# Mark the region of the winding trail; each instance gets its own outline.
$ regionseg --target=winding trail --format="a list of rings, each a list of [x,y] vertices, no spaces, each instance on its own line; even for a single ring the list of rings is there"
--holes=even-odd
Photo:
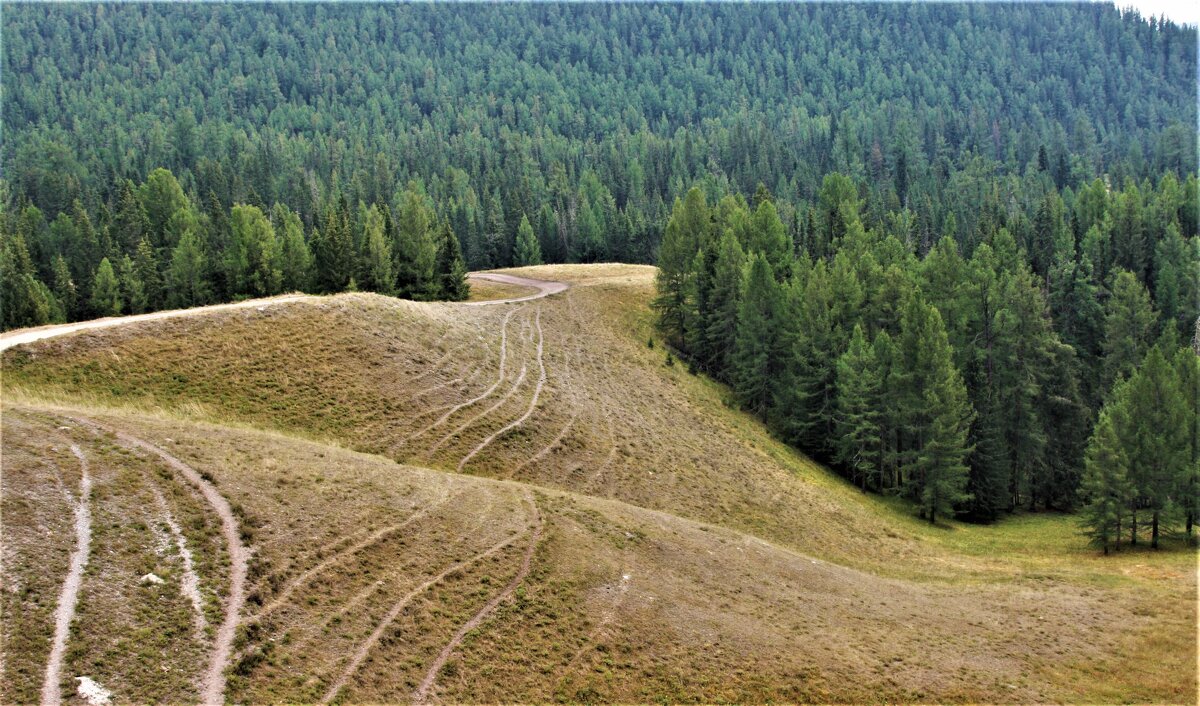
[[[209,663],[201,682],[200,702],[206,704],[224,703],[225,671],[228,665],[246,597],[245,584],[248,572],[249,552],[242,542],[237,520],[227,499],[196,470],[158,446],[124,432],[106,427],[90,420],[76,418],[78,422],[109,430],[122,441],[158,456],[197,488],[221,520],[222,530],[231,564],[229,594],[226,601],[224,618],[217,631]]]
[[[499,594],[493,597],[490,601],[465,623],[459,629],[434,660],[413,697],[414,702],[420,704],[427,702],[429,693],[436,681],[438,675],[450,657],[470,632],[476,628],[505,600],[511,595],[527,576],[530,570],[534,553],[540,541],[544,525],[542,517],[536,503],[530,495],[526,497],[531,506],[534,518],[534,525],[531,539],[518,572]]]
[[[533,413],[538,403],[540,395],[547,379],[547,374],[543,356],[544,336],[540,321],[541,311],[540,306],[536,316],[536,327],[538,335],[538,341],[536,349],[536,358],[540,371],[529,406],[522,416],[487,437],[463,457],[458,464],[456,471],[461,472],[468,461],[502,435],[524,423]]]
[[[73,444],[69,447],[81,464],[81,479],[78,499],[75,503],[74,520],[76,547],[71,556],[68,573],[65,577],[55,613],[55,629],[41,693],[41,703],[46,704],[58,704],[62,702],[60,683],[62,664],[83,578],[90,551],[91,529],[90,496],[92,483],[87,459],[79,447]]]

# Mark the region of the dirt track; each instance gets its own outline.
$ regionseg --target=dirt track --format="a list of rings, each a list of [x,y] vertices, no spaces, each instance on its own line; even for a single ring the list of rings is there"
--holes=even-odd
[[[253,308],[259,308],[314,299],[313,295],[295,294],[178,310],[167,310],[121,317],[109,317],[90,321],[15,330],[0,335],[0,351],[19,345],[77,332],[140,322],[199,315],[215,312]],[[537,289],[536,293],[521,297],[464,303],[464,306],[493,305],[528,301],[564,291],[569,287],[566,283],[531,279],[496,273],[470,273],[467,278],[485,280]]]

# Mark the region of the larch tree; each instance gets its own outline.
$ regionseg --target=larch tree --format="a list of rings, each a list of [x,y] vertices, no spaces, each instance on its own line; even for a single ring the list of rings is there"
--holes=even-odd
[[[208,269],[207,257],[196,231],[189,230],[184,232],[172,252],[167,274],[168,292],[168,302],[170,306],[183,308],[197,306],[208,303],[211,293],[206,276]]]
[[[771,267],[764,255],[754,255],[749,264],[744,293],[739,311],[737,332],[731,357],[731,379],[735,395],[743,408],[758,414],[765,413],[769,407],[775,382],[773,361],[776,320],[780,295]]]
[[[1109,412],[1102,412],[1089,442],[1085,457],[1085,469],[1081,484],[1081,495],[1085,500],[1080,519],[1086,535],[1091,543],[1100,547],[1105,554],[1109,554],[1110,548],[1119,544],[1122,520],[1128,510],[1132,495],[1132,487],[1128,478],[1128,461],[1116,432],[1115,426]]]
[[[658,255],[658,269],[656,280],[658,295],[653,303],[659,314],[659,326],[670,345],[679,346],[683,343],[689,281],[692,276],[692,265],[695,254],[705,240],[711,226],[709,210],[702,191],[697,187],[693,187],[682,200],[676,200],[664,232]]]
[[[1129,376],[1149,349],[1156,334],[1158,316],[1153,307],[1147,290],[1131,271],[1123,270],[1117,273],[1105,311],[1104,368],[1104,389],[1108,388],[1121,375]]]
[[[541,248],[537,237],[527,216],[523,214],[517,230],[516,239],[514,247],[514,265],[519,267],[538,265],[543,263]]]
[[[112,265],[107,257],[101,259],[93,278],[93,285],[90,300],[91,309],[98,316],[102,317],[119,315],[123,308],[123,298],[120,283]]]

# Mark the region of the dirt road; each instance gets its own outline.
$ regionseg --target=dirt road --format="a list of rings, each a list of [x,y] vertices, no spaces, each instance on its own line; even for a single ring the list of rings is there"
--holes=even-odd
[[[206,314],[221,311],[266,307],[318,298],[312,295],[296,294],[178,310],[167,310],[121,317],[110,317],[90,321],[15,330],[0,335],[0,351],[19,345],[77,332],[105,328],[132,323]],[[522,302],[565,291],[569,287],[565,282],[544,281],[497,273],[469,273],[470,278],[528,287],[539,290],[533,294],[521,297],[466,303],[463,306],[478,306]]]

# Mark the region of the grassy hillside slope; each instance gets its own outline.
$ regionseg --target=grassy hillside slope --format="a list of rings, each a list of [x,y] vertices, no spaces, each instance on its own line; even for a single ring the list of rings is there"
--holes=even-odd
[[[154,687],[139,671],[148,661],[85,648],[122,623],[99,624],[68,654],[66,676],[97,672],[130,699],[151,699],[200,682],[196,652],[213,644],[231,571],[218,526],[195,491],[162,458],[111,432],[147,441],[210,478],[232,505],[253,558],[227,695],[246,700],[548,699],[687,700],[1186,700],[1195,696],[1195,552],[1183,550],[1102,558],[1084,547],[1069,517],[1031,516],[990,527],[926,527],[900,505],[863,495],[771,438],[756,422],[724,405],[721,388],[665,363],[661,347],[649,348],[653,269],[615,265],[526,268],[521,275],[572,282],[568,292],[533,302],[479,306],[410,303],[368,295],[345,295],[278,307],[139,324],[50,340],[4,353],[4,511],[6,584],[5,627],[5,701],[26,701],[39,689],[58,585],[71,543],[68,489],[76,487],[70,444],[88,456],[96,479],[97,514],[95,546],[123,547],[124,566],[86,575],[80,620],[127,614],[176,642],[166,663],[178,681]],[[147,609],[140,590],[113,590],[149,572],[168,579],[158,593],[180,584],[181,562],[160,519],[165,506],[195,551],[202,610],[174,598],[170,614]],[[93,613],[93,602],[108,594],[113,607]]]

